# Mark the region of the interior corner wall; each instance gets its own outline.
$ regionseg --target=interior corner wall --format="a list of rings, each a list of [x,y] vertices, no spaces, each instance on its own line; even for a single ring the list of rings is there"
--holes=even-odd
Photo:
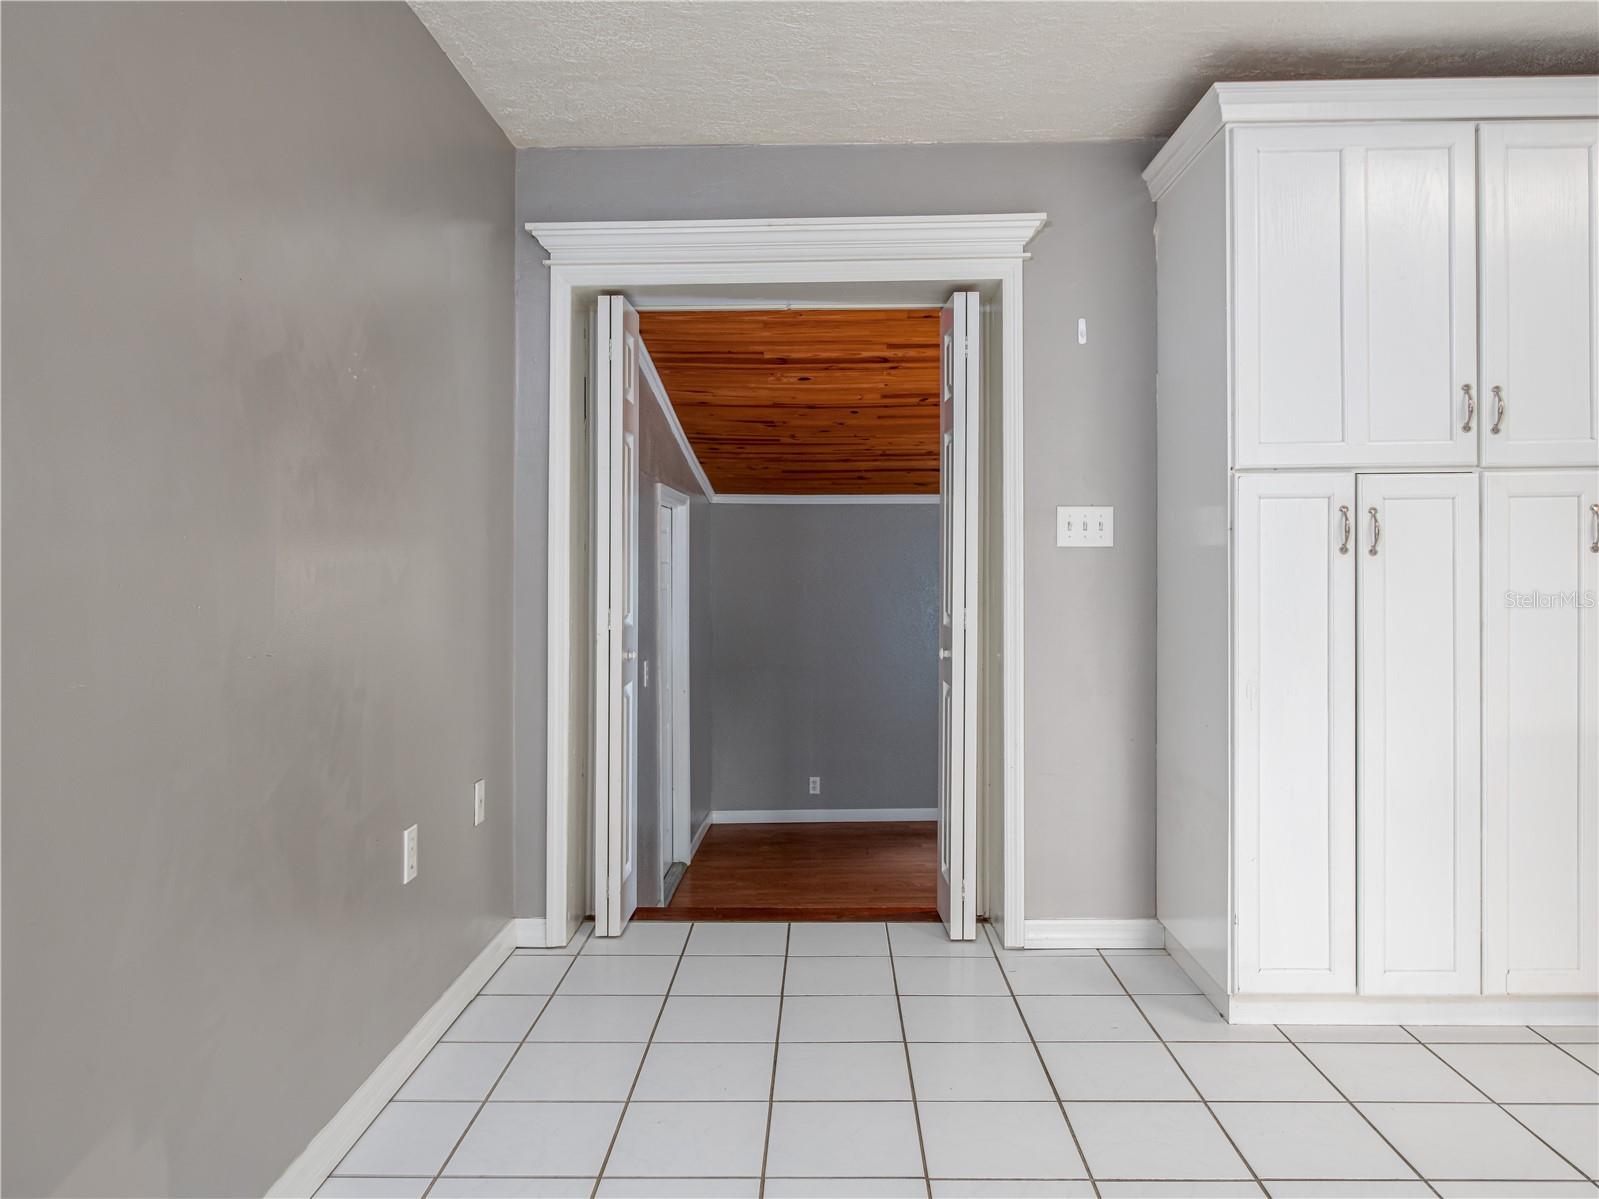
[[[935,504],[717,504],[698,514],[692,544],[694,593],[700,600],[690,634],[709,643],[696,655],[708,668],[691,680],[692,732],[704,734],[690,764],[696,768],[695,800],[713,811],[793,812],[822,809],[936,809],[938,769],[939,507]],[[808,794],[809,777],[821,778],[821,794]]]
[[[513,390],[513,149],[416,17],[404,4],[84,4],[3,5],[4,1173],[5,1195],[261,1195],[512,915],[510,698]],[[402,887],[402,830],[420,826],[419,878]],[[472,787],[487,780],[488,821],[473,828]]]
[[[544,221],[796,217],[1042,211],[1051,219],[1034,240],[1024,272],[1024,457],[1026,904],[1028,917],[1146,917],[1154,915],[1155,399],[1155,211],[1139,174],[1159,146],[1154,141],[1057,145],[775,147],[525,150],[517,152],[516,219]],[[548,289],[542,249],[525,233],[517,240],[517,440],[516,687],[518,915],[537,916],[544,906],[545,573],[547,478]],[[1057,504],[1112,504],[1118,543],[1110,550],[1059,550],[1053,543]],[[1087,322],[1087,345],[1075,338],[1078,318]]]

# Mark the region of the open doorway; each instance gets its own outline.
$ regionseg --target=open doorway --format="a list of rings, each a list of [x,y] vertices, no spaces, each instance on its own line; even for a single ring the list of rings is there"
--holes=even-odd
[[[949,321],[966,326],[944,343],[950,381],[963,381],[970,428],[953,434],[952,447],[974,481],[954,521],[940,523],[940,554],[953,535],[963,538],[965,601],[941,616],[940,686],[955,702],[940,719],[941,752],[939,766],[938,906],[953,937],[970,938],[980,915],[988,915],[1008,945],[1022,938],[1021,651],[1021,263],[1041,215],[863,218],[780,221],[643,222],[528,226],[551,253],[549,715],[546,938],[560,944],[589,908],[599,936],[619,934],[638,901],[637,722],[644,689],[637,614],[629,605],[639,581],[622,549],[640,540],[634,500],[638,498],[638,387],[631,382],[643,355],[632,300],[641,307],[948,306]],[[955,361],[972,339],[986,342],[994,351],[980,359]],[[696,546],[700,527],[697,498],[690,506]]]
[[[941,576],[941,373],[955,328],[938,306],[805,308],[644,308],[639,314],[641,506],[641,542],[657,546],[653,562],[640,563],[640,739],[660,746],[655,762],[640,754],[639,840],[672,850],[638,886],[636,919],[939,919],[940,694],[941,612],[958,606],[959,583]],[[684,764],[693,763],[692,801],[680,812]],[[693,521],[694,552],[674,543]],[[691,677],[693,703],[678,711]]]

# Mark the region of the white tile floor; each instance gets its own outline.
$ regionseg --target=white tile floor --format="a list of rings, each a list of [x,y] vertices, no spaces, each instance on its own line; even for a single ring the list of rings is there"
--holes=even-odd
[[[951,945],[936,924],[644,924],[613,940],[578,939],[564,951],[517,951],[495,975],[318,1191],[324,1199],[527,1197],[1228,1196],[1599,1196],[1599,1062],[1594,1028],[1228,1027],[1166,954],[1146,951],[1004,952],[989,940]]]

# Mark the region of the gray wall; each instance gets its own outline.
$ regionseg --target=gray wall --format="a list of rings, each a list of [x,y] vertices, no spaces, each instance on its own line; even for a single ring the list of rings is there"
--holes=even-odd
[[[1157,149],[1153,142],[1062,145],[526,150],[517,152],[517,221],[1046,211],[1051,221],[1034,241],[1025,273],[1025,459],[1027,906],[1029,917],[1140,917],[1153,915],[1154,543],[1154,391],[1155,323],[1153,208],[1138,173]],[[526,235],[517,238],[518,411],[516,619],[518,913],[535,916],[543,911],[545,529],[547,431],[547,281],[540,248]],[[1054,548],[1054,506],[1068,503],[1115,504],[1117,544],[1113,550],[1065,551]],[[1088,319],[1088,345],[1075,342],[1077,318]]]
[[[512,150],[413,14],[404,5],[5,5],[3,11],[4,1190],[7,1194],[248,1195],[263,1192],[511,915],[510,576],[513,409]],[[420,878],[401,887],[401,831],[420,823]],[[470,789],[488,779],[489,821],[473,829]]]
[[[692,536],[694,610],[691,634],[709,668],[691,679],[696,802],[712,810],[937,807],[939,510],[937,505],[712,505],[695,513]],[[808,776],[821,776],[821,795],[807,794]]]

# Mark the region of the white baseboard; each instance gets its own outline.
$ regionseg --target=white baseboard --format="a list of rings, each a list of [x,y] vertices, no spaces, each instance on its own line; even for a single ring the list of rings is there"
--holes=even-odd
[[[1054,919],[1027,919],[1024,924],[1023,943],[1026,949],[1075,948],[1162,948],[1165,943],[1164,928],[1153,918],[1120,919],[1076,918]]]
[[[549,948],[547,924],[544,917],[538,918],[517,918],[513,920],[515,948]]]
[[[393,1049],[267,1192],[268,1199],[308,1199],[320,1186],[430,1050],[517,946],[517,922],[510,920]]]
[[[714,822],[714,813],[708,813],[696,832],[692,835],[689,857],[691,863],[694,856],[698,851],[710,828]]]
[[[1518,1025],[1565,1025],[1592,1024],[1599,1015],[1599,1000],[1594,997],[1544,997],[1318,996],[1269,996],[1235,995],[1229,998],[1225,1013],[1230,1023],[1243,1025],[1260,1024],[1339,1024]]]
[[[1172,958],[1197,986],[1219,1013],[1225,1013],[1228,1007],[1226,988],[1207,971],[1181,941],[1165,929],[1165,948]]]
[[[937,808],[876,808],[872,809],[785,809],[763,810],[719,810],[712,813],[710,819],[719,824],[779,823],[825,823],[903,821],[937,821]]]

